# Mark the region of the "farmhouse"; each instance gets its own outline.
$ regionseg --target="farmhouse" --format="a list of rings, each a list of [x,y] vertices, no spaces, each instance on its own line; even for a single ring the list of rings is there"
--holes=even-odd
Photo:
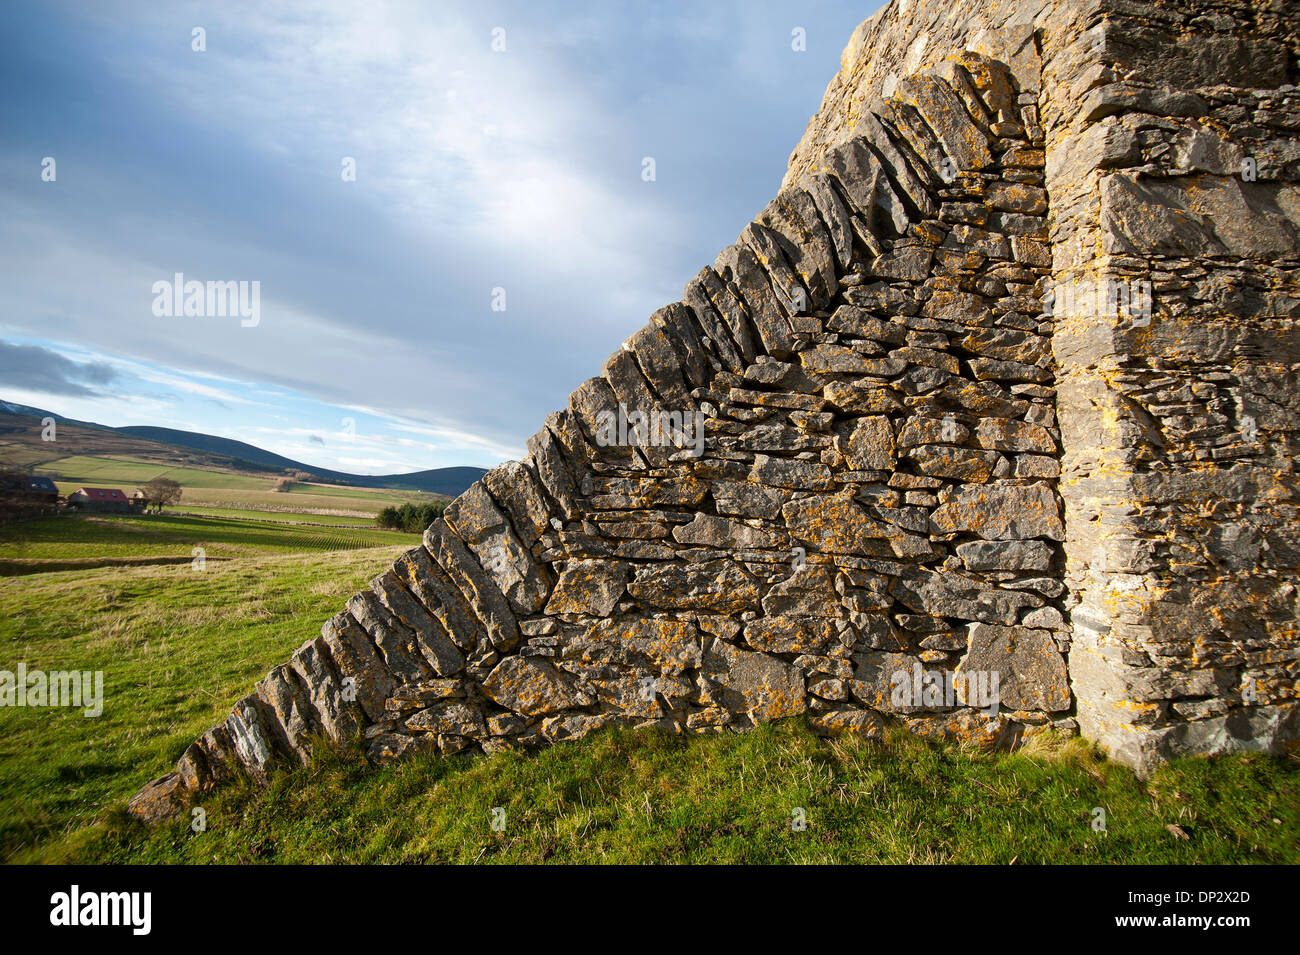
[[[26,496],[31,502],[52,505],[57,503],[59,493],[56,484],[48,477],[33,475],[26,478]]]
[[[68,500],[71,505],[81,510],[99,512],[128,512],[132,510],[131,503],[121,489],[89,488],[83,487],[78,489],[68,496]]]

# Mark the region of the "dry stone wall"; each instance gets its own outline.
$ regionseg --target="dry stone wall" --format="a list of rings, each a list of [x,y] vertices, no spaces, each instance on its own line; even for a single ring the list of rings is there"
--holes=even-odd
[[[819,730],[876,733],[893,721],[920,733],[1005,743],[1041,727],[1083,730],[1141,769],[1171,751],[1275,746],[1294,732],[1296,669],[1293,512],[1295,253],[1296,91],[1280,82],[1294,72],[1295,39],[1286,22],[1256,17],[1245,34],[1273,36],[1272,90],[1153,91],[1120,63],[1146,17],[1136,5],[980,3],[894,3],[859,28],[777,195],[739,237],[615,353],[528,442],[528,457],[496,468],[453,503],[425,536],[185,752],[175,771],[146,786],[131,808],[145,819],[164,815],[222,779],[310,760],[314,745],[357,740],[380,762],[415,752],[494,751],[567,740],[613,724],[710,733],[803,713]],[[1105,322],[1062,308],[1064,285],[1100,274],[1152,281],[1155,317],[1140,335],[1129,309]],[[1270,171],[1246,190],[1235,186],[1231,165],[1247,149]],[[1251,415],[1267,446],[1239,441],[1241,416]],[[1194,10],[1159,29],[1191,29]],[[1197,30],[1237,35],[1213,18]],[[1262,229],[1274,244],[1261,251],[1249,236]],[[1220,214],[1255,215],[1219,229]]]
[[[1068,584],[1074,596],[1071,672],[1082,730],[1123,760],[1144,769],[1169,754],[1277,747],[1300,735],[1295,581],[1299,562],[1295,463],[1300,413],[1300,91],[1296,90],[1300,8],[1295,2],[1105,3],[1059,10],[1042,36],[1048,187],[1053,197],[1054,278],[1061,289],[1106,283],[1149,290],[1150,311],[1126,316],[1075,307],[1058,319],[1054,347],[1060,369],[1058,407],[1065,436]]]

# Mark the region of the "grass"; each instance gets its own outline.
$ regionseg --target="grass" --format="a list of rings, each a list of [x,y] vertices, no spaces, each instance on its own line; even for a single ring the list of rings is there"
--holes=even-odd
[[[376,528],[330,528],[271,523],[266,521],[164,514],[160,515],[133,515],[61,516],[0,526],[0,559],[45,560],[115,557],[190,557],[194,547],[203,547],[206,557],[217,559],[276,553],[349,550],[416,542],[415,536]]]
[[[282,662],[354,593],[394,558],[401,548],[273,557],[209,564],[203,573],[192,572],[188,565],[43,574],[24,578],[0,578],[0,600],[5,608],[0,627],[0,667],[13,670],[19,661],[44,670],[103,670],[105,711],[95,719],[73,709],[0,707],[0,857],[36,853],[130,796],[138,787],[165,769],[192,739],[223,716],[273,666]]]
[[[409,497],[404,491],[373,491],[370,499],[319,493],[294,492],[289,494],[268,490],[245,490],[185,488],[183,497],[178,507],[183,510],[195,505],[285,513],[326,513],[362,519],[372,519],[384,506],[400,503]]]
[[[399,551],[385,548],[309,555],[248,557],[195,574],[186,567],[152,567],[0,579],[0,646],[5,667],[104,671],[105,713],[94,719],[72,710],[0,708],[0,859],[30,862],[590,862],[1081,862],[1216,863],[1300,861],[1300,762],[1294,757],[1241,756],[1176,761],[1143,783],[1078,740],[1046,739],[1016,753],[990,753],[898,735],[877,744],[852,737],[819,740],[797,718],[744,734],[679,738],[655,732],[611,731],[533,754],[417,758],[396,767],[373,768],[354,752],[334,753],[322,745],[315,765],[279,773],[265,791],[240,785],[204,798],[208,830],[196,835],[182,823],[146,829],[123,816],[123,804],[143,783],[169,769],[189,741],[215,722]],[[1107,831],[1092,831],[1093,808],[1106,809]],[[490,828],[494,806],[505,809],[505,831]],[[792,829],[795,809],[805,810],[806,830]]]
[[[37,472],[57,475],[61,492],[67,484],[74,490],[81,485],[102,486],[141,486],[156,477],[164,477],[177,481],[185,487],[224,489],[268,489],[275,483],[271,479],[229,472],[186,467],[169,467],[156,462],[79,455],[55,459],[37,467]]]
[[[195,505],[282,512],[332,512],[340,516],[372,517],[383,507],[410,501],[442,500],[441,496],[415,491],[354,487],[340,485],[294,482],[286,493],[274,491],[275,479],[223,470],[171,465],[136,458],[87,455],[72,455],[42,462],[34,471],[54,476],[60,493],[66,495],[83,486],[118,488],[129,495],[155,477],[168,477],[183,486],[182,507]],[[15,446],[0,446],[13,466],[29,466],[37,451]]]
[[[20,858],[83,863],[257,863],[346,862],[395,863],[1035,863],[1192,863],[1295,862],[1300,833],[1296,802],[1300,771],[1295,762],[1261,756],[1182,760],[1141,785],[1126,769],[1106,763],[1079,740],[1053,740],[1017,754],[986,754],[897,734],[882,745],[853,737],[819,740],[796,718],[748,733],[683,738],[656,731],[612,730],[531,754],[460,757],[423,756],[390,768],[373,768],[355,753],[326,753],[313,766],[278,774],[266,790],[243,784],[203,799],[207,831],[193,833],[187,820],[148,829],[115,810],[94,824]],[[1090,826],[1095,805],[1108,811],[1105,833]],[[505,827],[492,829],[495,810]]]
[[[175,508],[177,512],[189,515],[234,519],[257,520],[292,524],[296,523],[319,524],[348,527],[363,526],[374,527],[373,517],[331,514],[297,510],[266,510],[213,507],[198,505],[186,505],[182,503]]]
[[[422,502],[445,499],[437,495],[395,490],[371,489],[341,489],[320,485],[296,485],[289,493],[273,491],[269,481],[265,488],[224,488],[184,486],[182,499],[177,506],[182,511],[196,506],[278,513],[323,513],[363,519],[373,518],[383,507],[410,501]],[[142,484],[99,482],[90,486],[121,489],[129,496]],[[60,491],[65,496],[88,482],[55,481]],[[336,489],[354,492],[349,494],[334,493]]]

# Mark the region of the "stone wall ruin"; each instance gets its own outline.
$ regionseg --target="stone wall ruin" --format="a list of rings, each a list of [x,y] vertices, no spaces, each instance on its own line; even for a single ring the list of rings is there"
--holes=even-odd
[[[1142,772],[1173,753],[1279,748],[1297,737],[1296,500],[1300,290],[1300,102],[1296,13],[1292,3],[895,1],[858,28],[774,200],[667,306],[621,346],[528,443],[528,457],[497,467],[455,501],[415,547],[377,578],[133,801],[132,812],[155,819],[224,779],[310,760],[313,741],[357,739],[381,762],[415,752],[493,751],[570,740],[612,724],[712,733],[803,713],[817,730],[875,734],[894,722],[918,733],[1006,744],[1045,727],[1081,732]],[[670,440],[637,424],[657,411],[685,424]]]

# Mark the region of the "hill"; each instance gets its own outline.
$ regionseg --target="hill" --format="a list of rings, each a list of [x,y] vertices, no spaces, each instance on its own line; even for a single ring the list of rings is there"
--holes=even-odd
[[[456,497],[487,471],[477,467],[451,467],[384,475],[359,475],[300,462],[241,441],[197,432],[153,426],[128,426],[117,428],[70,418],[46,410],[0,400],[0,458],[16,467],[31,468],[69,455],[127,457],[189,467],[276,476],[292,471],[305,472],[324,482],[361,487],[418,491]],[[52,417],[58,424],[58,443],[43,442],[41,420]]]

